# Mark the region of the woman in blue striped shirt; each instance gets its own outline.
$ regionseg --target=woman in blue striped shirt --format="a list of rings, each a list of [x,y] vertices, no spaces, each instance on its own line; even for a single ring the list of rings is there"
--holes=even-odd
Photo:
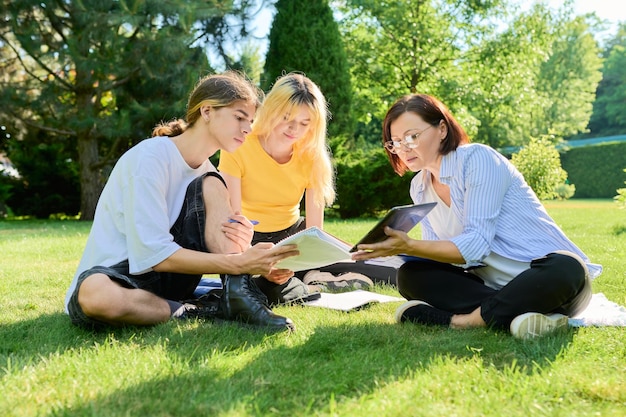
[[[514,336],[525,338],[546,333],[568,325],[567,316],[576,315],[587,306],[592,296],[591,280],[601,274],[602,266],[590,263],[585,254],[567,237],[548,214],[521,174],[505,157],[486,145],[470,142],[466,133],[443,103],[430,95],[413,94],[398,99],[388,111],[383,124],[383,143],[394,171],[401,176],[408,171],[417,172],[411,183],[410,194],[414,203],[437,202],[436,206],[422,222],[422,240],[416,240],[397,230],[387,229],[388,239],[381,243],[359,245],[359,251],[352,257],[357,260],[401,254],[419,257],[405,263],[398,272],[397,281],[399,291],[409,301],[397,309],[396,321],[448,326],[457,329],[481,327],[507,328]]]

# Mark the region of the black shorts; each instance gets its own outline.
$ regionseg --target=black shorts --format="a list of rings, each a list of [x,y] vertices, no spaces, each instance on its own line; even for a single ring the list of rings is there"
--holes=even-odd
[[[260,242],[266,242],[277,243],[282,240],[296,233],[305,229],[306,225],[305,218],[301,216],[298,221],[291,226],[285,229],[279,231],[273,232],[254,232],[253,238],[251,243],[253,245]]]

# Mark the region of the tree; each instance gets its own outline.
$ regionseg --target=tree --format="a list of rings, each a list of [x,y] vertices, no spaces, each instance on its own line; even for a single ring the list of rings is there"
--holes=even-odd
[[[392,101],[404,94],[419,92],[435,95],[453,108],[458,108],[460,92],[449,93],[458,89],[463,76],[456,64],[467,57],[468,46],[479,42],[492,31],[492,21],[501,11],[500,0],[480,2],[462,2],[454,0],[431,1],[415,0],[402,2],[371,0],[345,0],[335,2],[341,13],[341,29],[346,43],[355,93],[355,107],[361,121],[367,123],[371,120],[381,120]]]
[[[597,88],[592,116],[589,122],[589,128],[594,136],[622,134],[626,132],[626,114],[624,110],[624,103],[626,103],[626,22],[620,26],[616,35],[606,48],[602,79]]]
[[[511,1],[412,0],[403,2],[371,0],[345,0],[336,2],[342,13],[341,25],[352,70],[352,78],[356,96],[354,101],[359,120],[365,123],[381,118],[393,100],[402,95],[416,92],[432,94],[447,104],[474,140],[496,147],[523,145],[532,136],[553,134],[556,138],[584,129],[593,97],[591,93],[598,81],[597,46],[583,20],[571,18],[571,2],[567,2],[557,12],[540,3],[521,13]]]
[[[547,106],[534,114],[530,135],[550,134],[560,138],[569,137],[585,131],[592,112],[596,89],[602,76],[601,70],[602,64],[599,47],[589,30],[589,26],[583,17],[578,17],[571,20],[566,20],[555,26],[555,39],[552,45],[549,59],[541,63],[536,88],[537,94]]]
[[[525,145],[530,137],[549,136],[556,140],[584,131],[590,116],[594,97],[593,93],[601,75],[599,70],[601,65],[598,46],[591,33],[585,19],[580,17],[572,19],[567,12],[554,13],[541,4],[537,4],[528,11],[517,16],[507,28],[485,44],[476,46],[478,61],[464,63],[465,73],[472,75],[473,88],[468,88],[471,93],[464,100],[480,123],[474,140],[496,147]]]
[[[161,119],[181,116],[184,112],[185,96],[197,78],[212,70],[200,45],[202,41],[223,39],[210,30],[229,13],[242,10],[235,8],[233,1],[206,0],[202,1],[173,0],[166,2],[155,0],[102,1],[94,0],[39,1],[25,0],[3,0],[0,28],[0,45],[4,59],[0,65],[12,71],[2,79],[0,125],[8,126],[14,134],[12,140],[15,148],[21,148],[24,153],[40,140],[53,145],[57,153],[75,165],[80,181],[80,211],[82,219],[91,219],[108,171],[119,155],[139,139],[149,135],[151,126]],[[28,137],[33,143],[18,143]]]
[[[549,49],[552,39],[549,29],[551,25],[550,15],[540,4],[530,10],[515,17],[505,28],[479,43],[473,44],[467,58],[460,63],[464,77],[461,82],[464,87],[451,94],[466,93],[453,99],[462,102],[476,120],[475,129],[470,132],[473,140],[498,148],[506,146],[519,146],[527,142],[531,133],[528,131],[533,119],[548,104],[534,92],[541,61],[549,59]]]
[[[307,1],[289,0],[279,0],[276,4],[276,13],[269,34],[269,44],[261,84],[263,90],[268,90],[276,79],[283,73],[294,71],[302,72],[319,85],[327,100],[332,117],[329,127],[329,137],[344,134],[351,134],[353,126],[351,108],[352,91],[347,59],[340,34],[327,0],[311,0]]]

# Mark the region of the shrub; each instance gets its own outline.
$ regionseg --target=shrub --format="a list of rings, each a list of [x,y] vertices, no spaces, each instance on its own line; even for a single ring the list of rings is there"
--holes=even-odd
[[[558,196],[557,187],[564,184],[567,178],[567,173],[561,166],[560,156],[554,144],[545,137],[539,138],[531,138],[529,144],[525,146],[518,152],[513,155],[511,161],[523,175],[528,184],[534,191],[540,200],[545,200],[553,199]]]
[[[571,183],[576,184],[576,191],[575,198],[614,198],[616,189],[622,187],[626,178],[624,170],[626,163],[626,141],[621,142],[605,142],[593,145],[570,148],[561,153],[561,163],[566,172]]]
[[[395,174],[388,161],[384,152],[382,148],[365,150],[359,149],[341,153],[336,158],[337,180],[337,202],[336,210],[341,218],[350,218],[373,215],[397,205],[410,204],[411,200],[409,194],[409,187],[412,175],[405,174],[402,178]]]
[[[12,184],[15,180],[6,175],[0,169],[0,219],[7,217],[10,213],[10,209],[6,202],[10,197],[12,193],[13,184]]]
[[[564,183],[559,185],[555,188],[555,192],[558,199],[561,200],[565,200],[570,198],[575,194],[576,188],[574,184],[572,184]]]

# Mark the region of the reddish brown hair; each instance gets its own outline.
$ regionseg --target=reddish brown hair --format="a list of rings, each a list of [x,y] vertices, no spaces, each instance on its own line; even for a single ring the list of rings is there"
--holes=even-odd
[[[388,110],[383,123],[383,132],[382,139],[383,147],[386,142],[391,140],[391,135],[390,128],[391,124],[403,114],[407,112],[412,112],[418,115],[427,123],[436,126],[443,122],[447,127],[447,136],[442,140],[439,151],[443,156],[454,150],[459,146],[470,142],[468,135],[443,103],[434,97],[424,94],[411,94],[399,98]],[[385,148],[386,153],[393,168],[396,173],[401,176],[409,170],[397,155],[390,152]]]

